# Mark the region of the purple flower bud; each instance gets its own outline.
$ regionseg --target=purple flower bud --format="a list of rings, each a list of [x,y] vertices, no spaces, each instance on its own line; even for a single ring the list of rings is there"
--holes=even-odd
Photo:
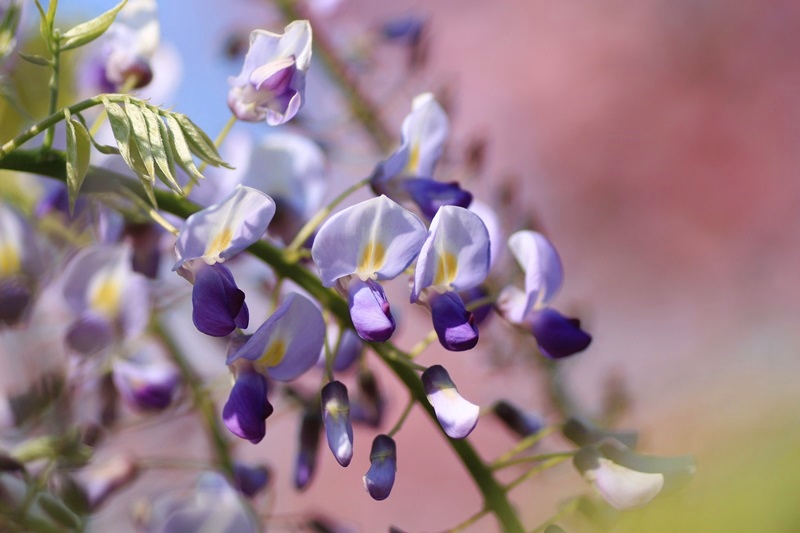
[[[391,313],[389,304],[381,285],[370,279],[365,282],[356,277],[351,277],[348,283],[347,292],[351,318],[358,334],[362,339],[372,342],[383,342],[389,339],[395,330],[395,323]]]
[[[265,434],[266,427],[265,420],[273,413],[273,408],[267,397],[267,379],[248,365],[241,365],[229,398],[223,409],[223,420],[226,426],[234,434],[255,444],[261,441]]]
[[[209,265],[201,262],[195,273],[195,280],[192,294],[193,312],[193,321],[198,330],[208,335],[218,337],[226,336],[231,333],[237,328],[246,328],[249,323],[249,312],[245,301],[245,294],[237,287],[232,274],[227,267],[219,263]]]
[[[358,372],[356,394],[351,403],[351,419],[374,428],[380,427],[382,422],[385,404],[385,400],[381,394],[375,375],[366,368]]]
[[[435,365],[428,368],[421,376],[422,381],[428,400],[433,407],[441,427],[450,438],[461,439],[469,435],[476,426],[479,418],[479,407],[466,400],[460,395],[446,370],[441,365]]]
[[[180,375],[179,370],[166,358],[155,353],[155,346],[149,349],[141,350],[128,359],[116,359],[112,370],[114,385],[121,396],[132,408],[142,410],[161,410],[169,406],[179,385]]]
[[[353,432],[350,417],[350,407],[347,389],[340,381],[332,381],[324,386],[321,392],[322,418],[325,427],[328,444],[334,456],[339,464],[344,467],[348,466],[353,456]]]
[[[370,456],[370,468],[363,478],[365,488],[372,498],[379,501],[386,499],[389,495],[392,489],[396,476],[397,462],[396,445],[393,439],[386,435],[382,434],[375,437],[373,441]]]
[[[539,432],[544,426],[544,422],[538,414],[523,411],[512,404],[505,400],[500,400],[494,405],[493,410],[494,414],[511,430],[521,437],[526,437]]]
[[[430,220],[435,216],[439,208],[444,205],[453,205],[465,208],[469,207],[473,197],[471,193],[460,188],[457,182],[442,183],[428,178],[410,178],[402,181],[402,186],[413,202],[417,205],[424,216]]]
[[[527,315],[525,319],[539,345],[541,352],[549,358],[556,359],[569,356],[586,349],[591,342],[592,337],[581,329],[579,320],[565,317],[558,312],[551,308],[545,308]]]
[[[322,424],[322,420],[319,413],[315,410],[309,410],[304,413],[300,426],[299,441],[299,448],[296,462],[295,473],[295,485],[298,490],[305,489],[310,482],[315,471],[319,444],[319,440]]]
[[[429,299],[434,328],[442,346],[451,351],[463,351],[471,349],[476,346],[479,336],[478,329],[474,323],[473,314],[466,309],[459,295],[453,292],[446,292],[442,294],[432,294]]]
[[[239,491],[247,497],[252,498],[256,495],[268,485],[272,477],[271,471],[265,465],[249,466],[239,462],[235,462],[233,466],[234,468],[234,483]]]

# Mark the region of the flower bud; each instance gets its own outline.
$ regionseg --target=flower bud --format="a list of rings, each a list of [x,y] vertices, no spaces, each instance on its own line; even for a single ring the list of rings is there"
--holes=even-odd
[[[334,456],[339,464],[344,467],[348,466],[353,456],[353,432],[350,417],[350,407],[347,389],[340,381],[334,381],[325,385],[321,391],[322,417],[326,432],[328,444]]]
[[[382,434],[376,437],[373,441],[370,456],[370,468],[363,478],[364,486],[372,498],[379,501],[386,499],[389,495],[392,489],[396,475],[397,456],[396,451],[396,445],[393,439],[386,435]]]
[[[441,427],[450,438],[461,439],[469,435],[477,424],[479,415],[479,407],[466,400],[459,394],[455,385],[450,378],[446,370],[441,365],[434,365],[426,370],[422,375],[422,381],[428,400],[433,407]]]

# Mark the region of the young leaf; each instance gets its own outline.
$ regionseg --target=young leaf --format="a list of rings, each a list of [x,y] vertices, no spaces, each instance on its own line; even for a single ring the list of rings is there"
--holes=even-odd
[[[66,173],[66,180],[68,191],[70,214],[74,211],[75,202],[89,167],[91,143],[90,136],[83,124],[73,119],[69,118],[66,122],[67,150]]]
[[[141,179],[145,190],[151,202],[155,207],[155,199],[153,191],[153,185],[150,181],[147,168],[144,163],[136,142],[131,138],[132,130],[128,115],[119,105],[110,101],[104,97],[102,101],[108,114],[109,121],[121,155],[127,164]]]
[[[131,126],[134,139],[146,171],[146,175],[152,185],[155,185],[155,169],[150,138],[149,137],[148,125],[140,107],[132,103],[125,104],[125,110]]]
[[[213,141],[208,137],[206,133],[190,120],[186,115],[180,114],[173,114],[180,125],[189,143],[192,152],[204,161],[213,166],[223,166],[227,168],[233,168],[221,158]]]
[[[94,40],[104,33],[113,22],[117,14],[126,4],[127,0],[122,0],[119,4],[110,10],[89,21],[80,24],[72,28],[63,34],[60,49],[63,50],[68,50],[76,48],[86,44]],[[55,0],[51,0],[52,6]]]
[[[198,181],[204,178],[196,167],[192,158],[192,154],[179,123],[170,113],[165,117],[169,135],[169,143],[174,153],[177,157],[177,164],[186,171],[193,180]]]
[[[41,66],[51,66],[51,61],[43,56],[37,55],[31,55],[20,52],[17,54],[24,60],[30,63]]]
[[[141,109],[147,124],[152,153],[153,158],[156,166],[155,170],[161,181],[171,188],[177,194],[183,195],[183,191],[177,182],[174,175],[174,160],[168,145],[161,133],[167,134],[166,127],[158,114],[151,110],[144,104]]]
[[[40,33],[48,48],[52,50],[52,27],[48,25],[48,17],[41,5],[39,0],[35,0],[36,7],[39,12],[40,16]]]

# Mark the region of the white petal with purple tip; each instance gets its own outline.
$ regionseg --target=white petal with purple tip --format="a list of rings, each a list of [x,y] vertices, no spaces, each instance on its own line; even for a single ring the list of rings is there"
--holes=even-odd
[[[426,370],[421,377],[428,400],[433,407],[441,427],[450,438],[461,439],[469,435],[476,426],[479,418],[479,407],[463,398],[458,392],[447,371],[439,365],[434,365]]]

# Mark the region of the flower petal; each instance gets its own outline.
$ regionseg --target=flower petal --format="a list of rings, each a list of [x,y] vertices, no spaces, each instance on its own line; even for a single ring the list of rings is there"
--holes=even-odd
[[[112,370],[112,375],[115,387],[127,404],[135,409],[144,410],[160,410],[166,408],[171,403],[180,381],[180,372],[159,350],[161,348],[153,343],[126,359],[115,359]]]
[[[537,433],[543,429],[544,425],[544,421],[540,415],[522,410],[509,402],[504,400],[499,400],[493,407],[494,414],[511,430],[519,436],[523,438]]]
[[[402,187],[427,219],[433,219],[440,207],[447,205],[453,205],[466,208],[471,204],[473,197],[471,193],[461,188],[457,181],[445,183],[427,178],[411,178],[402,181]]]
[[[381,286],[372,280],[364,282],[354,276],[349,281],[347,290],[350,315],[356,331],[361,338],[370,342],[383,342],[389,339],[395,330],[395,322],[391,314],[389,303]]]
[[[426,235],[425,226],[418,217],[385,196],[381,196],[363,202],[339,212],[327,220],[319,230],[312,247],[312,257],[320,272],[320,276],[324,285],[330,288],[339,278],[356,273],[362,280],[373,279],[392,279],[404,271],[417,255]]]
[[[430,367],[423,373],[421,378],[428,400],[433,407],[441,427],[449,437],[456,439],[462,439],[470,434],[477,424],[480,410],[478,406],[466,400],[460,395],[446,370],[441,365],[435,365]]]
[[[325,385],[321,392],[322,417],[325,428],[328,444],[334,456],[339,464],[344,467],[348,466],[353,456],[353,432],[350,417],[350,406],[346,387],[340,381],[332,381]]]
[[[113,325],[105,316],[87,311],[71,324],[67,331],[65,339],[66,343],[71,349],[84,355],[90,355],[99,351],[111,345],[115,336]]]
[[[475,347],[479,338],[478,328],[474,323],[473,314],[466,309],[459,295],[453,292],[446,292],[442,294],[432,294],[429,300],[434,328],[441,345],[451,351],[465,351]]]
[[[319,440],[322,424],[322,419],[317,411],[307,410],[304,415],[300,425],[299,442],[299,448],[295,468],[295,485],[297,489],[303,489],[307,487],[311,480],[315,471],[319,444]]]
[[[266,427],[265,420],[273,413],[273,408],[267,397],[267,381],[264,376],[250,369],[242,369],[237,376],[228,400],[223,409],[223,420],[226,426],[234,434],[255,444],[261,441],[265,434]]]
[[[397,461],[396,445],[393,439],[386,435],[381,434],[375,437],[373,441],[370,456],[370,468],[363,478],[365,488],[373,499],[380,501],[386,499],[389,495],[391,491],[396,477]]]
[[[202,264],[195,273],[195,281],[192,294],[193,314],[193,321],[198,330],[210,336],[221,337],[227,336],[237,328],[247,328],[249,321],[249,313],[245,300],[245,294],[237,287],[231,272],[228,268],[221,264],[208,265]]]
[[[563,268],[559,255],[549,240],[539,233],[527,230],[523,230],[512,234],[508,240],[508,247],[525,273],[525,291],[528,296],[528,302],[526,306],[526,312],[539,309],[550,304],[560,289],[563,283]]]
[[[177,270],[188,261],[200,258],[208,264],[223,262],[242,251],[262,237],[275,213],[275,202],[266,194],[250,187],[239,185],[233,192],[220,202],[190,216],[179,233],[175,247],[177,258],[172,270]]]
[[[271,471],[264,465],[249,466],[240,462],[234,462],[233,466],[234,482],[235,486],[241,493],[250,498],[255,496],[268,485],[272,477]]]
[[[569,356],[586,349],[591,342],[592,337],[581,329],[579,320],[565,317],[551,308],[546,308],[529,314],[525,319],[539,345],[541,352],[547,357],[556,359]]]

